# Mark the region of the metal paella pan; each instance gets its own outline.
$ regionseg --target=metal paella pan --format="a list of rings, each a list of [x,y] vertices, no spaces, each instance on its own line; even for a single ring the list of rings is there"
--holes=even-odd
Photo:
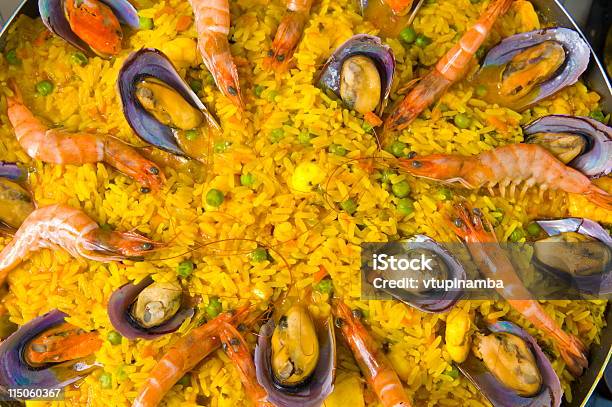
[[[606,325],[601,332],[601,345],[592,347],[589,352],[589,368],[572,384],[573,400],[570,404],[564,401],[562,405],[569,407],[584,406],[594,390],[612,356],[612,313],[609,306],[606,315]],[[590,59],[587,69],[582,77],[587,86],[602,96],[601,107],[606,112],[612,112],[612,87],[600,62],[592,49],[590,49]],[[569,28],[579,33],[586,40],[579,28],[570,16],[557,0],[530,0],[547,22],[554,22],[556,26]],[[13,20],[22,14],[32,17],[39,16],[38,0],[25,0],[0,33],[0,51],[4,48],[5,38]],[[144,58],[157,68],[161,76],[167,75],[164,58],[149,50],[140,50],[138,56]],[[155,331],[139,331],[127,326],[126,331],[120,333],[127,338],[157,337],[169,332],[162,329]],[[384,47],[365,35],[357,40],[366,42],[370,41],[378,48],[375,57],[380,59],[384,70],[385,64],[389,65],[387,51]],[[333,347],[335,340],[332,333],[321,344],[321,353],[331,358],[335,357]],[[193,311],[182,303],[179,313],[182,319],[167,321],[175,331],[187,316],[193,316]],[[168,137],[157,144],[161,149],[183,155],[182,149]],[[149,136],[154,137],[148,127],[148,123],[129,123],[139,134],[149,132]],[[329,330],[334,331],[330,321],[323,321],[320,326],[313,326],[312,330],[322,331],[326,335]],[[134,301],[135,293],[127,303],[125,298],[111,298],[111,301],[124,302],[124,309]],[[204,119],[212,127],[219,127],[214,118],[206,113]],[[372,106],[368,111],[381,112],[385,106],[384,102]],[[271,337],[274,327],[274,323],[263,326],[262,331],[268,330]],[[321,75],[321,83],[330,83],[335,79]],[[390,78],[383,78],[383,89],[390,88]],[[263,343],[261,352],[270,352],[271,345]],[[264,378],[259,381],[269,380],[271,389],[275,386],[274,378]],[[224,91],[235,97],[236,90],[230,87]],[[312,369],[331,369],[331,367],[316,365]],[[182,94],[189,100],[190,92],[187,88]],[[163,126],[155,129],[162,134],[165,130]],[[334,88],[330,85],[331,90],[340,93],[340,87]],[[329,383],[315,383],[321,387],[329,386]],[[125,75],[134,82],[133,78],[129,77],[130,73],[127,69]],[[144,287],[152,283],[148,280],[144,280]],[[197,105],[200,100],[195,100],[190,104]],[[199,110],[206,111],[207,108],[198,106]],[[279,405],[282,405],[283,397],[280,397]],[[264,357],[256,354],[255,359]],[[134,287],[126,287],[127,292]],[[111,320],[119,317],[111,315]],[[502,328],[492,326],[492,330]],[[330,59],[329,63],[333,65],[334,61]],[[243,103],[237,99],[236,104]],[[332,380],[325,376],[325,380]],[[308,318],[301,315],[300,318]],[[507,327],[503,329],[515,329]]]

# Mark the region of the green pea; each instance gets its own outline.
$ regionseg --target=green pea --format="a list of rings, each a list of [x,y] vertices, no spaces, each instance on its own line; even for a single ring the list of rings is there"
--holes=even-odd
[[[118,382],[119,381],[127,380],[128,376],[127,372],[124,371],[124,366],[123,366],[118,369],[116,374]]]
[[[190,385],[191,383],[191,375],[189,374],[185,374],[178,382],[177,380],[177,384],[181,385],[185,387]]]
[[[432,40],[428,37],[423,34],[418,34],[416,40],[415,39],[415,44],[420,47],[423,48],[430,44],[431,44]]]
[[[284,130],[282,128],[279,128],[272,130],[270,134],[270,140],[272,143],[276,143],[280,141],[283,137],[284,139],[285,134]]]
[[[403,198],[398,200],[396,208],[399,213],[406,216],[414,212],[414,202],[412,199],[408,198]]]
[[[251,260],[255,262],[262,262],[268,260],[268,253],[266,249],[261,247],[257,247],[251,254]]]
[[[344,156],[347,154],[347,150],[343,147],[341,145],[335,144],[331,144],[328,148],[328,152],[339,156]]]
[[[199,136],[199,131],[195,129],[193,129],[185,131],[185,138],[190,141],[192,141],[196,140]]]
[[[122,340],[122,337],[118,332],[114,331],[110,331],[107,336],[107,340],[113,345],[117,345],[121,344]]]
[[[487,92],[487,90],[486,86],[482,85],[478,85],[475,89],[475,92],[478,97],[482,97],[486,96]]]
[[[275,99],[277,95],[278,97],[278,92],[275,90],[273,90],[269,92],[267,97],[268,101],[273,102]]]
[[[407,44],[411,44],[416,40],[417,36],[417,34],[415,30],[411,27],[405,27],[400,33],[400,38],[403,42]]]
[[[139,17],[140,24],[140,28],[143,30],[150,30],[154,28],[154,22],[152,18],[143,17]]]
[[[527,227],[527,233],[532,236],[537,236],[540,234],[541,230],[540,226],[537,223],[533,222],[534,223],[530,223]]]
[[[312,135],[307,131],[302,131],[298,136],[298,140],[301,144],[306,145],[310,145],[311,143]]]
[[[109,373],[105,372],[100,375],[99,380],[102,388],[105,389],[110,389],[112,386],[112,375]]]
[[[219,190],[214,188],[209,190],[206,196],[206,202],[210,205],[215,207],[219,207],[224,201],[224,193]]]
[[[509,237],[509,240],[512,242],[519,242],[525,235],[524,231],[521,229],[516,227]]]
[[[357,203],[351,198],[349,198],[341,203],[340,205],[341,209],[351,215],[355,213],[357,210]]]
[[[404,143],[400,141],[395,141],[390,145],[389,150],[395,157],[402,157],[405,155],[404,152],[407,147],[406,143]]]
[[[88,63],[88,58],[84,53],[80,52],[75,52],[73,53],[72,53],[70,58],[72,63],[76,65],[82,66],[86,66]]]
[[[254,92],[257,97],[261,97],[262,94],[265,89],[266,88],[262,85],[256,85]]]
[[[410,192],[410,186],[408,182],[404,180],[397,183],[392,186],[392,191],[395,196],[399,198],[403,198],[407,196]]]
[[[189,81],[189,85],[192,90],[196,93],[198,93],[203,89],[203,85],[202,81],[195,79],[190,79]]]
[[[470,117],[465,114],[458,113],[454,118],[454,123],[457,127],[461,129],[465,129],[469,128],[471,124],[471,120]]]
[[[214,144],[213,149],[215,153],[224,153],[229,148],[230,144],[229,142],[225,141],[216,141]]]
[[[443,201],[444,200],[450,200],[452,197],[452,192],[449,188],[443,187],[439,189],[439,193]]]
[[[333,290],[333,283],[331,279],[326,278],[320,281],[316,284],[315,283],[314,289],[319,292],[326,294],[330,294]]]
[[[372,132],[373,128],[373,126],[365,121],[363,121],[362,126],[363,130],[367,133],[368,133]]]
[[[605,123],[605,116],[601,110],[595,110],[589,114],[590,117],[598,121]]]
[[[241,174],[240,178],[240,182],[242,186],[247,186],[249,187],[253,185],[255,180],[255,179],[252,173],[248,172],[250,173],[245,173]]]
[[[447,372],[444,373],[452,378],[455,379],[457,379],[459,376],[459,372],[457,368],[453,366],[451,370]],[[470,0],[473,2],[474,2],[474,0]]]
[[[49,95],[53,92],[54,88],[54,86],[52,82],[48,80],[44,80],[39,82],[36,84],[36,89],[37,93],[43,96],[45,96]]]
[[[211,297],[208,304],[205,309],[206,315],[211,319],[216,317],[221,313],[222,309],[222,305],[218,298],[219,297]]]
[[[20,65],[21,61],[17,55],[17,53],[15,49],[13,49],[8,51],[5,55],[7,61],[9,65],[14,65],[12,66]]]
[[[178,266],[177,267],[177,274],[181,277],[186,278],[190,276],[194,270],[195,266],[193,262],[189,260],[185,260],[185,261],[180,262]]]

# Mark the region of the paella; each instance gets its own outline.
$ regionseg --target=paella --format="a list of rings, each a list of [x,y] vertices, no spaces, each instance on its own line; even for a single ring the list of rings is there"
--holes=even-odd
[[[10,28],[0,66],[0,285],[0,393],[4,399],[34,399],[54,405],[359,406],[557,406],[572,401],[572,384],[588,367],[588,350],[601,345],[609,293],[612,246],[612,133],[599,96],[580,79],[590,60],[590,48],[579,33],[544,20],[527,0],[232,0],[38,0],[40,18],[19,16]],[[514,291],[498,289],[499,298],[369,299],[363,295],[362,244],[414,241],[434,253],[444,275],[504,275]],[[583,300],[535,298],[517,277],[515,266],[502,244],[533,243],[532,266],[570,277],[578,291],[596,295]],[[459,258],[442,247],[449,242],[465,244],[466,252]],[[552,251],[546,243],[566,244],[566,252]],[[571,251],[577,241],[588,245],[589,250]]]

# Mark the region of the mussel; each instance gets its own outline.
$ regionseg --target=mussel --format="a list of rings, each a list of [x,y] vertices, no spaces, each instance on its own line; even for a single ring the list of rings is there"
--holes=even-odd
[[[575,31],[561,26],[517,34],[506,38],[499,44],[490,50],[474,80],[475,83],[484,87],[485,91],[484,99],[491,103],[496,103],[517,111],[521,111],[564,88],[575,83],[588,66],[590,55],[589,44]]]
[[[258,382],[268,391],[268,400],[279,407],[319,406],[332,391],[335,373],[336,355],[335,335],[331,316],[324,320],[313,318],[306,307],[296,303],[262,326],[254,355]]]
[[[386,105],[390,91],[395,69],[395,60],[390,47],[384,45],[378,37],[363,34],[359,34],[350,38],[335,51],[324,65],[317,81],[317,86],[341,100],[348,108],[363,114],[373,113],[380,115]]]
[[[571,283],[577,290],[594,295],[606,295],[612,293],[612,239],[605,229],[595,222],[588,219],[574,218],[567,218],[555,220],[541,220],[536,222],[546,233],[550,237],[534,242],[534,248],[533,263],[536,268],[543,270]]]
[[[138,284],[126,284],[114,292],[110,297],[107,308],[111,323],[120,334],[129,339],[143,338],[148,339],[154,339],[177,330],[186,319],[193,316],[195,310],[190,305],[187,297],[178,283],[170,283],[154,282],[151,277],[147,277]]]
[[[27,177],[27,171],[21,165],[12,162],[0,161],[0,177],[12,180],[18,182],[24,181]]]
[[[423,256],[428,261],[428,265],[432,270],[416,271],[409,275],[402,271],[390,271],[391,275],[386,272],[371,270],[365,270],[366,280],[376,287],[374,279],[379,278],[393,280],[401,278],[413,278],[420,281],[431,279],[440,280],[463,280],[467,277],[465,270],[461,263],[444,247],[426,235],[416,235],[402,242],[392,242],[379,251],[398,258],[415,259]],[[436,313],[448,311],[463,295],[463,290],[425,288],[424,284],[419,284],[419,289],[412,289],[381,287],[380,290],[388,294],[394,298],[420,310],[424,312]]]
[[[186,132],[191,131],[199,132],[205,122],[213,131],[220,131],[220,126],[206,107],[179,74],[170,60],[158,49],[144,48],[132,54],[125,62],[119,73],[118,86],[125,118],[137,135],[146,142],[174,154],[196,158],[200,153],[208,151],[207,137],[199,137],[205,143],[201,146],[189,141]]]
[[[57,389],[62,388],[81,379],[91,372],[96,366],[92,354],[99,349],[102,343],[96,332],[86,332],[65,322],[66,314],[55,309],[44,315],[36,318],[22,326],[5,341],[0,344],[0,394],[14,388],[41,389],[39,388]]]
[[[43,22],[49,30],[80,50],[86,52],[90,51],[104,58],[108,58],[118,54],[121,49],[121,43],[123,39],[123,33],[120,23],[126,24],[134,29],[138,29],[140,25],[138,13],[128,0],[39,0],[39,11]]]
[[[539,144],[547,149],[564,163],[580,171],[591,178],[595,178],[607,175],[612,171],[612,129],[605,125],[591,118],[562,115],[550,115],[538,119],[527,125],[524,129],[525,141],[529,143]]]
[[[21,167],[14,163],[0,162],[0,222],[9,227],[17,229],[25,219],[35,208],[30,194],[20,185],[16,182],[25,180],[27,176],[27,172]]]
[[[559,379],[548,360],[535,340],[529,334],[513,323],[506,321],[501,321],[487,326],[486,332],[476,333],[473,340],[471,352],[463,363],[457,364],[460,370],[483,394],[495,407],[533,407],[546,406],[557,407],[561,404],[562,391]]]

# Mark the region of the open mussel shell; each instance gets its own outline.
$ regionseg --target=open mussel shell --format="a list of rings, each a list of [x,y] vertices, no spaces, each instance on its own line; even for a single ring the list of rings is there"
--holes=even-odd
[[[34,211],[35,207],[29,192],[18,183],[27,179],[27,171],[19,165],[15,163],[0,161],[0,223],[12,228],[17,229],[23,222],[30,213]]]
[[[452,290],[434,289],[417,293],[407,290],[399,288],[382,288],[380,289],[396,299],[405,303],[424,312],[433,313],[447,312],[463,295],[463,290]],[[450,279],[465,280],[466,276],[465,270],[461,263],[445,248],[434,240],[425,235],[416,235],[411,238],[403,242],[399,242],[403,247],[406,252],[419,251],[425,251],[433,254],[440,260],[444,262],[448,274],[444,279]]]
[[[27,177],[27,171],[23,167],[16,163],[3,161],[0,161],[0,177],[9,179],[13,181],[18,181],[16,182],[24,181]]]
[[[83,358],[60,363],[34,367],[30,366],[24,358],[24,350],[28,343],[39,335],[47,330],[65,322],[66,314],[58,310],[54,310],[32,320],[21,327],[4,341],[0,345],[0,393],[7,393],[10,388],[22,388],[39,389],[43,388],[54,389],[62,388],[84,378],[95,367],[94,363],[89,363],[88,358]]]
[[[561,27],[550,28],[517,34],[506,38],[489,51],[474,81],[488,88],[485,98],[489,102],[498,104],[520,111],[570,85],[576,83],[581,74],[586,70],[590,56],[590,47],[580,34],[573,30]],[[502,95],[502,77],[512,74],[509,70],[514,58],[522,52],[525,57],[518,61],[513,69],[527,69],[530,65],[551,62],[549,75],[541,78],[539,83],[526,83],[516,84],[518,95],[514,96]],[[525,55],[538,46],[547,46],[533,55]],[[535,81],[534,74],[527,72],[528,76],[523,75],[524,80],[526,76],[530,80]]]
[[[604,244],[612,251],[612,239],[605,229],[596,222],[588,219],[578,218],[566,218],[554,220],[540,220],[535,222],[546,232],[547,236],[554,236],[562,233],[573,232],[592,238]],[[571,275],[561,270],[548,266],[537,260],[534,255],[533,265],[538,268],[551,273],[556,276],[566,281],[570,281],[577,289],[588,294],[601,295],[605,295],[612,294],[612,262],[608,262],[604,267],[605,272],[589,275]]]
[[[39,0],[38,4],[41,18],[46,27],[52,32],[83,52],[94,53],[90,46],[86,43],[74,33],[66,16],[64,5],[65,0]],[[132,5],[128,0],[97,0],[111,8],[114,14],[119,21],[135,29],[139,28],[140,22],[137,10]]]
[[[500,383],[486,367],[483,362],[475,356],[471,352],[466,361],[458,365],[459,369],[495,407],[534,407],[547,406],[556,407],[560,406],[563,393],[559,379],[547,358],[533,337],[516,325],[507,321],[500,321],[493,324],[488,325],[487,329],[492,333],[505,333],[518,336],[523,340],[533,355],[542,378],[542,384],[539,391],[532,397],[520,396],[513,390]]]
[[[118,81],[118,86],[125,117],[132,128],[139,137],[150,144],[174,154],[187,156],[179,145],[173,128],[162,123],[144,108],[136,97],[137,85],[145,79],[155,79],[163,83],[179,94],[193,107],[202,113],[209,126],[219,131],[220,127],[202,102],[180,75],[170,60],[160,50],[149,48],[144,48],[129,56],[120,71]]]
[[[280,386],[275,379],[272,366],[272,338],[275,328],[275,321],[271,319],[261,327],[254,355],[257,380],[264,387],[268,394],[268,401],[279,407],[311,407],[320,406],[333,390],[333,383],[335,378],[336,356],[336,341],[332,319],[328,318],[324,323],[317,327],[317,336],[319,343],[319,359],[313,372],[308,379],[293,387]]]
[[[380,92],[380,99],[375,109],[375,113],[381,114],[387,102],[393,80],[396,64],[391,48],[381,42],[380,38],[371,35],[359,34],[350,38],[338,48],[334,52],[327,61],[323,67],[316,85],[328,93],[334,94],[336,98],[342,100],[341,91],[342,71],[345,61],[349,58],[357,56],[363,56],[369,59],[375,66],[380,78],[381,89]]]
[[[138,297],[143,291],[146,288],[153,284],[153,278],[147,277],[137,284],[127,284],[121,287],[112,294],[109,300],[107,308],[109,318],[114,328],[123,336],[131,340],[138,338],[150,340],[154,339],[177,330],[186,319],[194,316],[194,308],[188,306],[184,298],[181,298],[181,304],[177,312],[170,318],[159,325],[151,327],[145,328],[137,321],[132,312]]]
[[[524,129],[525,141],[528,143],[536,143],[538,136],[546,133],[563,134],[568,134],[582,137],[585,143],[585,147],[581,153],[568,163],[568,165],[580,171],[584,174],[591,178],[595,178],[607,175],[612,171],[612,129],[609,127],[593,119],[586,117],[580,117],[564,115],[550,115],[538,119],[530,123]],[[546,148],[545,144],[541,145]]]

